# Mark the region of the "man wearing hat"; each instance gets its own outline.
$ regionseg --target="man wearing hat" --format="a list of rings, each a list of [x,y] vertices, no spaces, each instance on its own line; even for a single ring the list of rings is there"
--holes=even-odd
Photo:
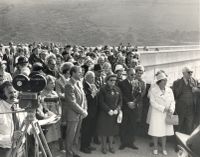
[[[102,75],[103,70],[100,64],[95,64],[94,66],[94,70],[93,68],[95,75],[95,85],[97,89],[98,92],[99,90],[101,90],[100,89],[105,83],[104,84],[104,79]],[[97,113],[95,117],[95,121],[97,121],[97,118],[99,111],[98,105],[100,100],[99,99],[99,94],[98,96],[99,92],[98,93],[97,91],[96,100],[97,98],[96,103],[97,101]],[[94,143],[99,144],[100,144],[100,142],[97,136],[94,136]]]
[[[199,90],[197,82],[197,80],[192,77],[193,71],[190,67],[184,67],[182,70],[183,77],[182,78],[175,81],[174,80],[173,86],[173,90],[176,102],[176,106],[177,112],[179,116],[179,124],[178,128],[177,128],[179,132],[189,134],[192,132],[194,125],[193,127],[194,121],[194,117],[196,110],[197,105],[196,102],[196,94]]]
[[[114,71],[117,76],[116,84],[117,86],[119,82],[124,80],[123,76],[124,68],[122,65],[118,64],[115,66],[115,67]]]
[[[94,66],[95,80],[95,84],[98,89],[100,89],[104,84],[104,80],[102,76],[102,72],[103,70],[101,66],[99,65],[101,64],[95,64]]]
[[[29,64],[28,58],[24,57],[25,56],[20,56],[17,61],[16,66],[16,68],[13,74],[13,78],[14,77],[19,74],[23,74],[22,73],[28,76],[30,74],[30,70],[28,66]]]

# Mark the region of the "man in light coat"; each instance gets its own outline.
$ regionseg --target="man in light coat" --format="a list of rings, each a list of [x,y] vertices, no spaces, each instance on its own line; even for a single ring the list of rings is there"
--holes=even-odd
[[[75,66],[71,68],[70,72],[71,78],[65,87],[65,100],[66,110],[63,112],[66,112],[67,129],[66,132],[66,157],[79,157],[79,155],[77,155],[73,149],[73,145],[76,138],[79,133],[82,119],[86,117],[87,115],[87,108],[85,96],[84,92],[80,86],[79,84],[82,76],[82,68],[79,66]]]

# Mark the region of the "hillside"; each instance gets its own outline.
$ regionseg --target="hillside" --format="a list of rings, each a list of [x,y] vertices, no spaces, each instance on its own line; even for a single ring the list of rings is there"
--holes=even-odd
[[[192,43],[197,43],[199,40],[199,1],[197,0],[145,0],[33,0],[0,0],[0,42],[7,42],[11,40],[16,42],[51,41],[66,43],[86,45],[111,44],[115,45],[121,42],[125,43],[129,42],[139,45],[172,45]]]

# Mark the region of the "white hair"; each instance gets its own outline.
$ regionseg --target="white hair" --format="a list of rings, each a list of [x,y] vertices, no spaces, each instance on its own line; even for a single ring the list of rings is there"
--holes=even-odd
[[[85,78],[87,81],[88,77],[93,76],[95,76],[95,73],[93,71],[89,71],[85,74]]]

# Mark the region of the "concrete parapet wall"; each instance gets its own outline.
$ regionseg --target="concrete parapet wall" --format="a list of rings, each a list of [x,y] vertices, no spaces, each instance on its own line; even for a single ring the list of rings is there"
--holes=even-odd
[[[181,77],[182,77],[182,68],[185,66],[191,66],[194,71],[194,76],[198,79],[200,79],[200,48],[196,47],[191,49],[191,46],[190,48],[179,50],[181,49],[173,50],[164,50],[156,52],[155,51],[149,52],[149,51],[141,53],[141,64],[144,65],[145,69],[144,79],[149,83],[153,81],[154,79],[155,73],[159,70],[165,70],[169,77],[169,84],[172,84],[173,81]]]

